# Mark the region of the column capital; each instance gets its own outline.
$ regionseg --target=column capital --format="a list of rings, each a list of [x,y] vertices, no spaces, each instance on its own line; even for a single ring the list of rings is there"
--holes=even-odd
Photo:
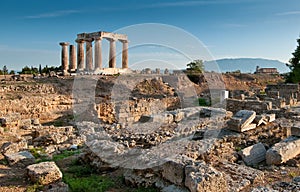
[[[129,40],[119,39],[118,39],[120,42],[125,43],[129,43]]]
[[[67,46],[71,43],[67,42],[60,42],[59,45],[63,46]]]
[[[102,40],[103,38],[99,36],[100,37],[94,37],[94,40]]]
[[[95,39],[91,38],[86,38],[85,40],[84,38],[85,42],[87,42],[91,43],[91,42]]]
[[[76,39],[75,42],[78,43],[84,43],[86,41],[83,39]]]
[[[111,42],[114,42],[118,39],[113,38],[109,38],[105,37],[105,39]]]

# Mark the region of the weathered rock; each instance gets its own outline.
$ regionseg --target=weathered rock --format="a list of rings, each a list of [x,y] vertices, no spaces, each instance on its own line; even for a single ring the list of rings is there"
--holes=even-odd
[[[162,173],[163,178],[164,178],[176,185],[182,185],[184,181],[185,175],[185,171],[186,161],[192,161],[192,159],[182,157],[182,159],[178,158],[168,161],[162,165],[163,170]]]
[[[185,182],[185,186],[192,192],[197,192],[218,191],[224,192],[228,191],[227,189],[227,183],[223,174],[212,167],[201,162],[198,162],[193,165],[187,165],[185,169],[185,176],[186,174]]]
[[[257,187],[255,188],[254,188],[250,191],[253,192],[279,192],[276,190],[274,190],[270,188],[266,187]]]
[[[34,118],[36,119],[32,119],[32,124],[36,126],[40,125],[40,122],[38,118]]]
[[[46,186],[47,187],[44,187],[43,191],[48,192],[67,192],[69,191],[69,187],[66,183],[62,182],[58,182],[58,183],[51,184]]]
[[[238,192],[239,191],[243,191],[252,184],[259,183],[264,181],[264,173],[261,171],[252,168],[247,166],[235,164],[236,163],[224,162],[220,162],[220,164],[216,168],[224,173],[225,173],[225,177],[227,181],[228,185],[228,191]]]
[[[300,137],[300,126],[295,126],[291,127],[291,128],[290,132],[291,130],[290,134],[293,136],[295,136]]]
[[[27,143],[27,141],[25,140],[21,140],[21,141],[13,143],[9,142],[4,143],[1,147],[0,150],[1,153],[4,154],[9,154],[16,153],[22,150],[26,150],[28,148]]]
[[[0,120],[0,125],[5,126],[3,127],[7,127],[18,126],[19,125],[19,121],[21,118],[20,114],[18,113],[11,113],[5,116],[6,117],[1,117]]]
[[[31,119],[22,119],[20,123],[20,127],[23,129],[30,129],[31,127]]]
[[[267,164],[271,165],[273,164],[277,165],[285,162],[295,157],[299,154],[300,154],[300,138],[295,137],[291,136],[284,140],[278,143],[277,143],[266,152],[266,160]]]
[[[246,148],[240,151],[239,154],[242,158],[244,162],[248,165],[254,165],[259,163],[265,160],[266,152],[266,150],[263,144],[262,143],[258,143],[258,144],[253,145]]]
[[[242,132],[252,129],[253,129],[257,126],[255,124],[251,124],[255,118],[256,117],[256,113],[255,111],[241,110],[240,110],[227,122],[228,128],[235,131]]]
[[[34,163],[35,162],[35,158],[34,157],[30,152],[26,151],[21,151],[21,152],[10,154],[5,155],[5,157],[7,160],[10,166],[14,165],[23,166],[25,167]]]
[[[170,186],[163,187],[161,190],[161,192],[189,192],[189,190],[185,188],[174,185],[168,185]]]
[[[44,185],[47,185],[56,182],[60,181],[62,178],[62,174],[60,170],[55,163],[56,162],[43,162],[41,163],[30,165],[27,167],[27,174],[29,178],[30,178],[32,182],[37,183]]]

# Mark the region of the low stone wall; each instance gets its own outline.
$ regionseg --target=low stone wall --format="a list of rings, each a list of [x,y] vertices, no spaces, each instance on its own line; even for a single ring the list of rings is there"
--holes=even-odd
[[[118,103],[108,102],[104,102],[97,105],[98,117],[105,122],[111,123],[115,122],[128,124],[136,122],[140,120],[141,116],[145,115],[149,115],[175,109],[180,108],[180,99],[177,97],[168,97],[170,98],[156,99],[151,98],[145,99],[139,99],[124,101]]]
[[[275,92],[279,92],[279,97],[285,98],[286,102],[286,104],[290,105],[294,105],[297,104],[297,100],[300,100],[299,87],[299,85],[297,84],[279,84],[275,85],[267,85],[267,87],[265,90],[267,95],[274,96],[274,93],[276,93],[276,97],[278,93]]]
[[[272,102],[268,101],[249,100],[244,100],[230,99],[226,99],[226,110],[230,111],[234,113],[235,113],[241,110],[252,110],[259,114],[266,113],[267,111],[272,109]]]

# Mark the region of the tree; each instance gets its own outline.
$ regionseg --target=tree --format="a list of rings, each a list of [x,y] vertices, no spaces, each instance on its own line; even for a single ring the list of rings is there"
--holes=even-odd
[[[296,49],[292,54],[294,56],[289,60],[289,64],[286,65],[291,69],[291,72],[287,74],[286,78],[286,82],[289,83],[299,83],[300,81],[300,38],[298,39],[297,40],[298,45]]]
[[[5,64],[3,68],[3,73],[6,80],[6,74],[8,74],[8,70]]]
[[[15,75],[15,71],[13,70],[11,70],[9,74],[11,75]]]
[[[40,63],[39,66],[39,74],[42,74],[42,68]]]
[[[190,71],[196,72],[200,72],[200,73],[204,71],[204,65],[202,60],[195,60],[187,64],[187,70]]]

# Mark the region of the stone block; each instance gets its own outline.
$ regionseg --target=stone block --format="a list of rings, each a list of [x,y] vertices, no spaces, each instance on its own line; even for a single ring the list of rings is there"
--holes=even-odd
[[[62,178],[62,173],[55,163],[56,162],[43,162],[41,163],[30,165],[27,167],[27,174],[33,183],[38,183],[42,185],[47,185],[56,182],[60,181]]]
[[[253,145],[246,148],[240,151],[239,154],[242,158],[245,163],[250,166],[251,165],[255,165],[265,160],[266,152],[266,150],[263,144],[262,143],[258,143],[258,144]]]
[[[285,162],[295,157],[300,154],[300,138],[295,137],[291,136],[280,142],[271,147],[266,153],[266,160],[267,164],[272,165],[272,164],[277,165]]]
[[[293,137],[294,136],[300,137],[300,126],[293,126],[294,127],[291,127],[290,133]]]
[[[192,192],[204,192],[211,191],[226,192],[228,191],[227,182],[225,178],[223,173],[220,172],[214,168],[201,162],[198,162],[193,165],[187,165],[185,169],[185,186]]]
[[[276,117],[275,114],[267,114],[265,115],[268,122],[272,122],[275,121]]]
[[[262,125],[266,125],[267,124],[267,120],[265,116],[263,115],[256,115],[256,116],[253,122],[254,123],[258,126]]]
[[[9,154],[16,153],[22,150],[26,150],[28,148],[27,141],[25,140],[21,140],[21,141],[13,143],[9,142],[4,143],[1,147],[0,150],[1,153],[4,154]]]
[[[256,124],[251,124],[255,118],[256,117],[256,113],[255,111],[241,110],[240,110],[227,122],[228,128],[235,131],[242,132],[251,129],[255,128],[257,126],[253,126]]]
[[[21,151],[21,152],[10,154],[5,155],[5,157],[7,160],[10,166],[14,165],[23,166],[25,167],[34,163],[35,162],[35,158],[34,157],[30,152],[26,151]]]
[[[169,161],[170,162],[166,162],[163,166],[162,176],[166,179],[173,183],[177,185],[182,185],[182,184],[184,180],[184,171],[185,165],[182,163],[181,162]]]

